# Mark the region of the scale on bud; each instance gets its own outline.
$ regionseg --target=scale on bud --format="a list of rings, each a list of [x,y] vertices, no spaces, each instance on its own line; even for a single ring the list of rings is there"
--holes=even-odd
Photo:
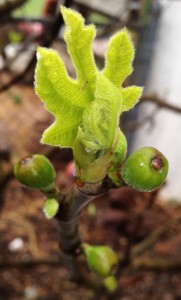
[[[27,157],[15,164],[14,171],[14,173],[17,179],[23,184],[31,188],[40,189],[44,191],[48,191],[53,190],[54,186],[54,182],[56,175],[54,168],[50,161],[44,155],[36,154],[35,155],[29,156]]]
[[[164,155],[156,149],[152,147],[143,147],[135,152],[129,156],[124,165],[121,174],[123,179],[127,185],[136,189],[140,191],[152,191],[158,188],[164,181],[167,175],[168,171],[168,162]]]
[[[97,275],[104,277],[110,276],[112,272],[116,266],[118,262],[118,259],[116,254],[110,247],[106,246],[92,246],[87,244],[83,244],[82,247],[87,260],[88,265],[91,270]]]

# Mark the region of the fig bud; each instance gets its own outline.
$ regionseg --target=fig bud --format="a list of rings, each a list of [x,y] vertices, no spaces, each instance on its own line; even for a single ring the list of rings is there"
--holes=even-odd
[[[57,213],[59,208],[59,204],[57,200],[54,198],[48,198],[50,199],[46,199],[46,200],[43,207],[43,211],[45,215],[46,218],[48,219],[52,219]]]
[[[128,186],[132,187],[139,191],[152,191],[159,187],[164,181],[167,175],[168,171],[168,162],[164,155],[156,149],[151,147],[144,147],[132,153],[126,161],[121,172],[122,177],[125,182]]]
[[[53,189],[54,185],[54,182],[56,175],[54,168],[50,161],[44,155],[36,154],[35,155],[29,156],[27,157],[15,164],[14,171],[15,176],[20,182],[28,187],[45,190],[46,191]]]
[[[116,253],[109,247],[107,246],[92,246],[85,244],[83,244],[84,253],[86,257],[89,268],[96,274],[102,277],[106,277],[110,275],[112,272],[115,266],[117,265],[118,261]]]
[[[103,281],[103,285],[109,293],[114,293],[116,290],[118,286],[118,284],[116,278],[113,276],[108,276],[110,277],[106,277]]]

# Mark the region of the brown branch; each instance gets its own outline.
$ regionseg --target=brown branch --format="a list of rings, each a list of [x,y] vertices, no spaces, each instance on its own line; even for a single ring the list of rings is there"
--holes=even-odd
[[[133,248],[131,252],[131,259],[134,260],[134,258],[140,255],[141,254],[151,246],[157,242],[159,238],[169,231],[170,229],[181,222],[181,216],[179,216],[171,220],[159,228],[154,231],[145,239]]]
[[[158,97],[153,94],[143,94],[140,99],[140,103],[147,102],[151,102],[157,105],[158,107],[170,110],[177,113],[181,113],[181,107],[168,103],[167,103],[165,99],[162,99]]]
[[[43,259],[27,260],[9,261],[4,260],[0,261],[0,269],[17,268],[23,268],[38,267],[44,265],[50,266],[53,267],[61,267],[63,266],[61,260],[57,258],[47,258]]]
[[[181,260],[170,259],[166,259],[154,258],[146,257],[144,258],[138,258],[133,261],[133,266],[137,268],[142,268],[147,270],[160,271],[177,271],[175,270],[181,271]]]

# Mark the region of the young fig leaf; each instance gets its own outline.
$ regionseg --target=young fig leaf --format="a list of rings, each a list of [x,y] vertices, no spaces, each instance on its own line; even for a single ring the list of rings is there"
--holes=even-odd
[[[86,89],[84,90],[87,91],[87,97],[91,102],[94,97],[94,93],[96,78],[96,73],[97,71],[92,50],[91,48],[93,39],[94,39],[96,31],[94,25],[85,26],[83,17],[77,12],[67,8],[61,5],[61,12],[66,25],[64,37],[68,47],[68,51],[71,57],[76,70],[78,82],[82,85],[82,89]]]
[[[111,163],[112,155],[118,142],[119,120],[119,116],[121,112],[129,109],[137,102],[141,92],[141,88],[137,87],[123,88],[121,86],[124,80],[132,71],[132,62],[134,54],[134,49],[128,33],[125,28],[113,36],[110,40],[106,54],[105,68],[101,71],[96,67],[93,52],[91,48],[93,40],[95,36],[95,27],[92,25],[85,25],[83,17],[77,12],[69,8],[62,6],[61,11],[65,24],[65,29],[64,38],[67,45],[67,49],[69,53],[76,71],[77,79],[70,78],[63,62],[55,50],[50,50],[39,47],[37,53],[37,65],[35,73],[35,89],[37,94],[45,104],[46,109],[56,118],[54,122],[43,134],[41,142],[51,145],[63,147],[69,147],[73,148],[75,167],[76,176],[81,180],[88,182],[96,182],[101,180],[106,176]],[[97,172],[99,168],[101,171]]]
[[[119,120],[120,111],[122,106],[122,95],[120,89],[117,88],[102,74],[98,76],[97,81],[95,93],[95,100],[84,110],[83,117],[83,126],[84,138],[83,143],[88,152],[102,150],[110,150],[113,145],[117,131]]]
[[[81,124],[83,110],[87,104],[86,97],[84,97],[84,92],[80,93],[80,88],[77,83],[68,77],[64,64],[60,58],[55,50],[43,48],[38,48],[37,55],[38,60],[36,69],[35,74],[35,90],[37,94],[46,105],[46,109],[50,111],[56,118],[56,120],[54,124],[44,132],[42,139],[42,143],[65,147],[63,146],[71,147],[77,133],[78,126]]]
[[[132,66],[132,62],[134,57],[134,50],[133,45],[129,36],[128,31],[125,29],[121,31],[112,36],[108,45],[108,48],[106,54],[106,60],[105,67],[102,73],[118,87],[120,87],[127,76],[131,74],[133,70]]]
[[[123,103],[122,108],[122,112],[127,111],[134,107],[134,106],[138,101],[142,93],[143,88],[142,87],[134,86],[129,86],[131,87],[124,88],[122,89]]]

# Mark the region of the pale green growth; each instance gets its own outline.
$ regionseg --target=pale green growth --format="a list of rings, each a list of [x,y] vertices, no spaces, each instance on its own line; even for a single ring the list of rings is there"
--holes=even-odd
[[[132,44],[127,30],[123,28],[123,30],[115,34],[110,40],[106,54],[106,60],[105,67],[102,73],[118,87],[120,87],[127,76],[131,74],[133,70],[132,66],[132,62],[134,57],[134,49]]]
[[[72,59],[74,65],[76,69],[77,77],[80,84],[82,84],[82,89],[86,85],[85,89],[87,93],[87,97],[92,101],[94,97],[94,93],[96,78],[96,73],[97,71],[92,50],[91,49],[92,42],[95,36],[96,31],[94,25],[84,26],[84,20],[79,13],[67,8],[62,6],[61,11],[66,26],[65,33],[64,37],[67,44],[68,51]]]
[[[44,204],[43,209],[44,215],[45,213],[46,218],[50,219],[54,217],[58,211],[59,207],[59,204],[56,199],[52,198],[48,199],[47,199]]]
[[[83,126],[84,138],[83,143],[88,152],[102,150],[110,150],[113,145],[115,137],[115,129],[118,128],[119,118],[120,112],[122,105],[122,95],[119,89],[114,86],[106,77],[101,74],[98,76],[97,81],[95,93],[95,100],[84,110],[83,119]]]
[[[115,277],[116,276],[110,276],[106,277],[103,281],[103,285],[109,293],[113,293],[117,290],[118,286],[118,283]]]
[[[138,101],[142,93],[143,88],[141,87],[135,86],[132,86],[122,89],[123,103],[122,108],[122,112],[130,110]]]
[[[106,176],[107,172],[111,165],[112,154],[116,147],[118,141],[119,123],[119,117],[122,111],[130,110],[138,100],[141,94],[142,88],[133,86],[125,89],[120,86],[124,80],[132,71],[132,62],[134,55],[134,49],[126,28],[115,34],[110,40],[106,54],[105,68],[101,71],[96,67],[93,54],[91,47],[95,34],[95,27],[91,25],[86,26],[81,15],[77,12],[62,6],[61,11],[66,26],[64,37],[67,44],[67,48],[75,68],[77,76],[76,80],[70,78],[64,64],[58,55],[56,51],[50,49],[38,48],[37,55],[38,60],[35,75],[35,89],[37,94],[45,104],[47,110],[55,116],[55,122],[43,133],[42,142],[55,146],[65,147],[69,147],[73,148],[76,176],[83,181],[90,182],[96,182],[101,180]]]
[[[55,123],[49,128],[45,131],[42,138],[42,142],[45,143],[57,146],[64,146],[71,147],[77,133],[78,127],[81,124],[83,111],[87,104],[87,99],[84,94],[83,90],[80,94],[80,86],[73,80],[68,76],[66,69],[62,61],[55,50],[42,48],[38,48],[37,53],[37,57],[38,61],[36,69],[35,78],[35,86],[36,92],[41,99],[46,105],[46,109],[52,113],[56,118]]]
[[[118,258],[115,252],[108,246],[102,246],[104,245],[98,246],[92,246],[88,244],[82,244],[82,248],[86,258],[87,263],[90,269],[96,274],[101,277],[107,277],[114,273],[116,267],[118,263]]]
[[[91,218],[96,216],[97,208],[96,210],[96,205],[94,203],[90,203],[87,208],[87,215]]]

